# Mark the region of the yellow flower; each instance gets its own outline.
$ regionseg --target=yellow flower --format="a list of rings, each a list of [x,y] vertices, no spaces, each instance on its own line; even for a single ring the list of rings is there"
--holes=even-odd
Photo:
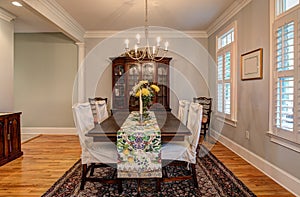
[[[142,88],[141,92],[142,90],[142,95],[145,96],[149,96],[150,95],[150,91],[146,88]]]
[[[139,97],[140,95],[141,90],[139,90],[138,92],[137,90],[135,97]]]
[[[154,89],[155,92],[159,92],[160,90],[161,89],[157,86],[153,84],[150,86],[153,90]]]

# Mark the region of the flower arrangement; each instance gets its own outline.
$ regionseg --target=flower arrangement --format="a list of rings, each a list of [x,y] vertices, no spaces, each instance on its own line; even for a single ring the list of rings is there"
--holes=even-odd
[[[142,80],[133,87],[131,95],[135,97],[140,98],[140,114],[141,112],[141,108],[143,108],[142,111],[144,112],[146,111],[149,104],[152,100],[156,92],[157,94],[160,90],[160,89],[157,85],[153,84],[151,84],[146,80]]]

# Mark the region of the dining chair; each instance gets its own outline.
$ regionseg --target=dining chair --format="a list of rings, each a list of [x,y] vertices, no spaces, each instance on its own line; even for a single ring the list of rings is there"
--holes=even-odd
[[[107,108],[107,102],[104,100],[98,100],[100,101],[96,101],[95,104],[96,108],[97,120],[98,124],[99,124],[103,121],[109,117],[108,111]]]
[[[121,180],[116,178],[116,167],[118,155],[116,145],[111,142],[94,142],[92,138],[85,135],[87,132],[95,127],[94,120],[92,112],[90,103],[86,102],[87,103],[82,103],[76,104],[72,107],[73,111],[74,118],[75,124],[79,138],[82,151],[81,154],[82,172],[80,190],[84,189],[85,183],[88,181],[114,184],[118,184],[118,190],[120,194],[122,191],[122,184]],[[111,176],[107,178],[103,177],[98,177],[94,176],[94,167],[111,167],[114,169],[111,174]]]
[[[99,120],[103,119],[100,117],[99,116],[97,110],[96,102],[100,103],[98,102],[102,103],[101,104],[105,102],[106,104],[106,109],[107,107],[108,99],[103,97],[96,97],[92,98],[88,98],[89,102],[90,103],[92,112],[94,119],[95,124],[99,124]]]
[[[185,125],[187,125],[188,112],[189,108],[190,102],[186,100],[179,100],[178,116],[178,119]]]
[[[171,142],[162,145],[161,154],[162,159],[164,167],[163,168],[163,177],[161,181],[165,182],[176,181],[180,180],[189,179],[193,180],[195,187],[198,187],[196,172],[196,165],[198,145],[201,130],[202,116],[202,106],[197,103],[191,103],[189,109],[188,117],[187,126],[192,133],[192,136],[186,137],[184,141],[180,142],[176,141],[177,142]],[[189,174],[187,175],[173,177],[169,177],[166,169],[170,166],[181,166],[188,170]]]
[[[193,102],[195,102],[201,104],[203,107],[203,113],[201,133],[204,135],[204,139],[206,137],[206,133],[209,132],[210,123],[210,119],[212,110],[212,98],[204,97],[195,97],[194,99],[193,97]]]

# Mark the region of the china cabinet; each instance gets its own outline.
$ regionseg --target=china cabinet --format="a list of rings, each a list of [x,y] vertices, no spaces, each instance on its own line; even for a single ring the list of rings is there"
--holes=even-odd
[[[112,62],[112,90],[113,88],[112,109],[115,110],[125,110],[129,109],[130,111],[134,110],[138,110],[139,102],[138,104],[138,99],[130,95],[133,86],[141,80],[147,80],[151,83],[155,84],[159,86],[160,90],[155,96],[152,103],[158,103],[162,105],[166,110],[170,111],[169,102],[170,98],[169,81],[169,64],[172,58],[164,58],[158,62],[151,61],[146,59],[142,61],[137,61],[125,56],[121,57],[111,58]]]

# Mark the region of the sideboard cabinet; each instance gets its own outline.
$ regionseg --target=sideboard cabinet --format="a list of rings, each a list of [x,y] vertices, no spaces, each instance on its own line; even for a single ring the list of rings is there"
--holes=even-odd
[[[0,113],[0,166],[21,156],[24,153],[21,151],[21,147],[20,126],[20,118],[21,112],[17,112],[19,113]]]
[[[113,88],[112,109],[115,110],[138,110],[139,103],[137,98],[130,95],[132,88],[136,84],[141,80],[147,80],[151,83],[155,84],[159,86],[160,90],[155,96],[152,103],[158,103],[162,105],[167,111],[170,111],[169,103],[170,101],[169,78],[169,65],[172,58],[167,57],[158,62],[156,62],[145,59],[142,61],[137,61],[125,56],[120,57],[111,58],[112,62],[112,90]]]

